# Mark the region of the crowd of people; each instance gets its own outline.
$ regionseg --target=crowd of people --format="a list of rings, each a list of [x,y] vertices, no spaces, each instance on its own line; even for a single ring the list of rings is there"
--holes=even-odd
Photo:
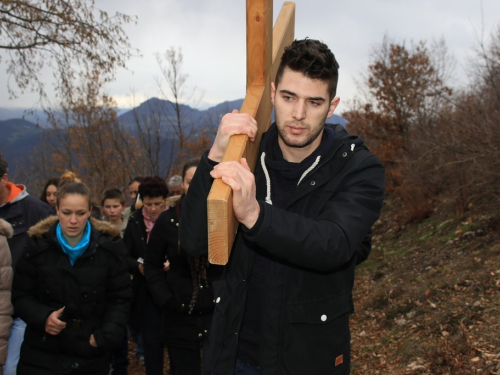
[[[218,266],[210,266],[206,257],[189,257],[178,245],[178,225],[182,201],[200,159],[188,160],[181,176],[176,175],[164,180],[158,176],[134,177],[126,188],[107,188],[100,197],[93,197],[88,187],[71,171],[47,180],[39,200],[29,195],[25,186],[8,182],[8,162],[0,155],[0,260],[0,374],[48,374],[71,373],[127,375],[129,365],[128,354],[129,338],[135,342],[137,364],[144,367],[145,374],[164,374],[164,349],[168,348],[171,374],[202,374],[201,349],[206,341],[214,306],[211,282],[220,271]],[[127,206],[127,192],[131,203]]]
[[[378,219],[384,196],[384,170],[379,160],[366,149],[361,138],[348,134],[342,126],[326,124],[340,101],[336,94],[339,66],[331,50],[318,40],[297,40],[286,48],[270,91],[276,120],[261,138],[256,168],[252,173],[245,158],[228,162],[222,160],[232,134],[246,134],[252,142],[258,139],[256,119],[235,110],[222,118],[213,146],[200,157],[186,161],[180,176],[147,176],[133,178],[127,187],[111,187],[95,198],[86,185],[72,171],[46,181],[40,200],[29,195],[25,186],[8,181],[8,163],[0,154],[0,375],[127,374],[129,343],[135,341],[137,362],[144,366],[146,375],[164,374],[166,350],[172,375],[350,374],[350,345],[349,314],[353,311],[352,293],[355,266],[366,259],[371,247],[371,225]],[[214,178],[219,178],[232,188],[232,207],[239,224],[229,262],[224,268],[208,263],[207,197]],[[130,203],[127,208],[124,191],[128,192]]]

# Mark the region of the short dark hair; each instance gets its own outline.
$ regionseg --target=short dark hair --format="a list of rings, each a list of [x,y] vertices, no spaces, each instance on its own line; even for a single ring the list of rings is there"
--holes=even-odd
[[[286,67],[296,72],[299,72],[312,79],[318,79],[327,83],[330,97],[330,100],[334,98],[336,94],[339,72],[338,74],[339,65],[329,47],[320,41],[306,38],[302,40],[295,40],[290,46],[286,47],[281,59],[278,69],[275,81],[275,85],[277,88],[283,76]]]
[[[157,176],[151,176],[149,177],[145,177],[142,181],[139,186],[139,191],[140,199],[142,200],[146,197],[154,198],[159,197],[168,198],[168,189],[167,185],[163,179]]]
[[[43,202],[48,203],[47,201],[46,194],[47,188],[52,185],[58,188],[60,181],[60,179],[56,177],[48,180],[45,185],[41,194],[40,198]]]
[[[4,174],[8,173],[8,164],[6,160],[5,160],[1,154],[0,155],[0,178],[3,177]]]
[[[60,201],[68,195],[80,195],[86,198],[89,206],[89,210],[92,209],[91,193],[88,187],[84,183],[78,182],[67,182],[58,188],[56,195],[57,197],[57,201],[56,206],[59,207]]]
[[[184,179],[186,174],[187,170],[193,167],[198,167],[198,166],[200,163],[200,158],[192,158],[188,160],[187,160],[184,166],[183,165],[182,175],[182,179]]]
[[[118,199],[123,206],[125,203],[125,199],[124,195],[122,191],[116,188],[112,188],[104,191],[103,196],[101,203],[101,206],[105,206],[104,205],[105,200],[110,199]]]
[[[128,186],[129,186],[135,182],[142,183],[142,182],[144,179],[144,177],[138,176],[136,177],[135,177],[131,180],[130,181],[128,184]]]

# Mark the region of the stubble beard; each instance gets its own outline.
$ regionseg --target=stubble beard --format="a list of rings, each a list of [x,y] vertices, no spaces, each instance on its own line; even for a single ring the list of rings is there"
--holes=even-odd
[[[292,140],[288,140],[284,129],[286,129],[287,123],[285,123],[284,127],[277,126],[278,133],[279,137],[284,144],[288,147],[301,149],[306,147],[313,143],[318,137],[322,134],[324,127],[318,127],[317,131],[313,133],[309,134],[307,138],[302,141],[298,140],[294,142]],[[306,125],[306,129],[310,130],[310,127]],[[278,124],[278,119],[276,119],[276,124]]]

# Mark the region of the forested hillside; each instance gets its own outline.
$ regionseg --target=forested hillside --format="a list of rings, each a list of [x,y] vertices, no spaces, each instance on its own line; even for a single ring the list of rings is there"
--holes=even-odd
[[[366,79],[362,84],[367,95],[356,100],[344,115],[349,122],[348,129],[364,136],[370,148],[381,158],[386,169],[386,204],[381,218],[374,227],[373,249],[369,260],[358,267],[355,289],[356,311],[352,318],[353,374],[500,374],[500,234],[500,30],[487,45],[481,45],[469,73],[472,82],[464,88],[453,88],[448,83],[448,58],[442,45],[428,47],[424,42],[408,45],[385,39],[381,46],[373,52]]]

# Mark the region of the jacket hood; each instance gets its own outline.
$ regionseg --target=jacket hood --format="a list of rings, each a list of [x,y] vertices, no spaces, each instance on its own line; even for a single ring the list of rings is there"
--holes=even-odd
[[[0,205],[0,207],[1,207],[8,204],[12,204],[22,200],[23,199],[29,195],[27,191],[25,186],[20,184],[16,185],[11,182],[7,182],[7,186],[10,191],[10,194],[6,203]]]
[[[349,134],[342,125],[336,124],[325,124],[325,128],[322,136],[323,138],[321,143],[313,153],[300,163],[306,163],[302,168],[297,169],[294,173],[298,171],[302,175],[297,175],[298,181],[297,186],[324,160],[328,160],[336,151],[338,147],[334,144],[345,143],[353,153],[358,148],[365,148],[362,138]],[[259,158],[264,174],[266,182],[266,193],[265,202],[272,205],[271,194],[271,180],[268,168],[265,164],[271,162],[266,156],[266,151],[273,153],[272,148],[272,142],[276,142],[274,147],[279,147],[277,142],[272,140],[279,137],[276,123],[273,123],[267,132],[263,135],[260,147],[261,154]],[[281,168],[283,174],[283,165],[279,165],[274,161],[274,169]],[[294,174],[288,174],[288,178],[294,178]],[[308,158],[310,164],[307,168]]]
[[[47,233],[52,226],[59,221],[59,217],[54,215],[47,218],[39,222],[28,230],[28,235],[31,237],[35,237],[40,238],[46,233]],[[113,226],[111,223],[95,219],[96,218],[91,217],[90,220],[91,225],[99,232],[113,237],[120,237],[121,233],[119,229]]]
[[[344,141],[345,143],[351,145],[349,146],[352,150],[352,145],[353,143],[356,148],[360,147],[365,148],[367,147],[365,146],[362,138],[356,135],[349,134],[345,128],[341,125],[337,124],[327,124],[324,126],[328,126],[330,127],[335,131],[336,139],[339,139]]]
[[[3,219],[0,219],[0,235],[2,235],[8,238],[11,238],[13,235],[13,229],[10,223]]]

